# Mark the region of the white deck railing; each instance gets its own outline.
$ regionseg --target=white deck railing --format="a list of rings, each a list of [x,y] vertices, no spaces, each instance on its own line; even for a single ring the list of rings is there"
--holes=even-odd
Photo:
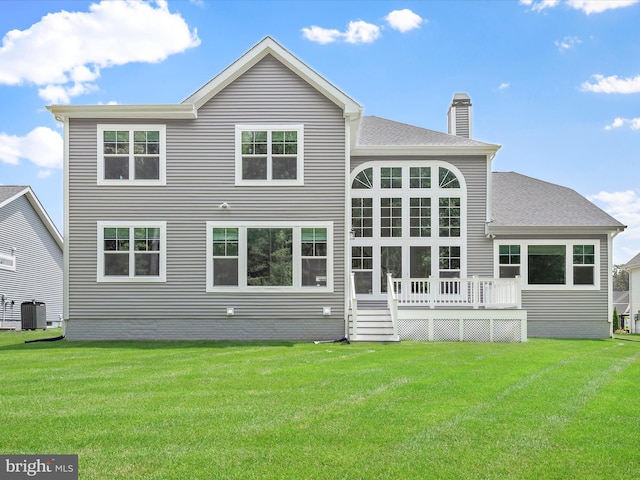
[[[406,279],[388,279],[389,286],[397,300],[397,306],[426,306],[430,308],[443,307],[502,308],[521,308],[521,285],[520,278],[507,279],[485,278],[475,277],[462,279],[454,278],[432,278]]]

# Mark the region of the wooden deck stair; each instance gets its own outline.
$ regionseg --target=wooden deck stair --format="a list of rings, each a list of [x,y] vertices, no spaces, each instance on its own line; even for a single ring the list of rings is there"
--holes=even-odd
[[[353,336],[353,316],[350,317],[349,328],[349,337],[351,341],[388,342],[400,341],[398,337],[393,335],[393,328],[390,310],[383,308],[368,308],[366,309],[358,309],[357,335]]]

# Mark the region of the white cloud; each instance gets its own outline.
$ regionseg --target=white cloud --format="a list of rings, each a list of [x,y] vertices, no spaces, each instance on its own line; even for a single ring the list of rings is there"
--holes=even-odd
[[[572,36],[566,36],[562,39],[554,42],[557,48],[558,47],[560,51],[565,51],[570,49],[577,45],[581,44],[582,42],[578,37]]]
[[[589,81],[585,82],[581,85],[581,90],[599,93],[605,93],[609,94],[613,93],[626,94],[640,93],[640,74],[632,78],[620,78],[616,75],[607,77],[597,74],[592,76],[593,81],[591,84]]]
[[[609,192],[603,191],[599,193],[588,197],[592,201],[623,224],[627,225],[627,229],[616,237],[614,241],[614,264],[618,264],[625,263],[640,251],[640,196],[637,192],[630,190],[618,192]]]
[[[169,11],[166,0],[143,2],[132,0],[110,1],[104,0],[89,7],[89,12],[69,12],[63,11],[47,15],[26,30],[13,30],[6,33],[0,47],[0,84],[11,85],[33,84],[42,87],[39,91],[42,98],[67,103],[71,97],[86,93],[96,88],[93,83],[99,78],[101,69],[133,62],[160,62],[169,56],[201,44],[196,30],[191,31],[182,17]]]
[[[502,90],[510,87],[510,84],[506,82],[504,82],[499,85],[498,89]]]
[[[589,15],[593,13],[601,13],[607,10],[628,7],[638,3],[639,0],[568,0],[567,2],[570,7],[578,10],[582,10],[585,14]]]
[[[527,6],[530,6],[533,11],[540,11],[546,8],[552,8],[558,5],[559,0],[520,0],[520,4]]]
[[[303,28],[302,30],[304,38],[308,39],[308,40],[322,44],[326,44],[334,42],[340,39],[343,35],[340,31],[333,29],[326,29],[316,26],[312,26],[309,28]]]
[[[379,26],[362,21],[350,21],[348,27],[348,28],[344,35],[346,42],[355,44],[360,43],[371,43],[380,37],[380,28]]]
[[[640,117],[628,119],[626,118],[617,117],[610,125],[605,126],[605,130],[610,130],[622,127],[627,125],[633,130],[640,130]]]
[[[47,178],[52,175],[52,171],[50,170],[41,170],[37,173],[37,177],[40,179],[44,179]]]
[[[421,23],[425,22],[424,19],[409,9],[403,9],[401,10],[395,10],[389,13],[385,18],[385,19],[392,28],[398,30],[403,33],[420,27]]]
[[[381,37],[382,27],[362,20],[350,21],[345,31],[320,27],[315,25],[301,29],[304,38],[311,41],[322,44],[326,44],[341,41],[354,44],[367,43],[372,43]],[[421,23],[427,22],[409,9],[391,11],[385,18],[389,25],[394,29],[404,33],[419,27]]]
[[[588,15],[595,13],[601,13],[608,10],[613,9],[628,7],[640,2],[640,0],[564,0],[563,4],[569,7],[583,12]],[[532,11],[541,11],[548,8],[554,8],[561,4],[560,0],[520,0],[520,5],[530,6]]]
[[[15,165],[19,164],[21,159],[26,159],[39,166],[48,169],[62,168],[63,164],[63,139],[60,133],[46,127],[37,127],[25,136],[21,137],[4,133],[0,133],[0,161],[10,164]]]

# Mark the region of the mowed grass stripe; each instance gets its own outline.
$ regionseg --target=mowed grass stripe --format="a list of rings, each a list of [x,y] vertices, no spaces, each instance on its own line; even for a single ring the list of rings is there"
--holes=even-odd
[[[17,334],[0,334],[0,361],[13,367],[0,378],[2,419],[0,426],[0,451],[7,453],[79,453],[82,478],[477,478],[598,478],[603,471],[614,474],[608,478],[633,478],[640,464],[636,453],[620,469],[616,458],[604,455],[616,437],[632,441],[638,430],[637,414],[616,417],[605,403],[630,404],[637,396],[640,344],[615,341],[558,341],[533,339],[524,344],[472,344],[468,343],[334,344],[206,342],[122,342],[22,344],[33,332]],[[603,432],[584,446],[586,433]],[[568,463],[561,451],[574,456]]]

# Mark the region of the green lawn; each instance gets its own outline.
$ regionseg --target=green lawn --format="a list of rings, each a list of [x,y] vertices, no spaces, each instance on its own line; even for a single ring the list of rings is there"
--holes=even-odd
[[[523,344],[449,343],[350,344],[191,342],[76,342],[24,343],[24,339],[60,335],[58,330],[43,332],[0,332],[0,454],[79,454],[80,479],[536,479],[637,479],[640,471],[640,343],[615,339],[598,341],[532,339]]]

